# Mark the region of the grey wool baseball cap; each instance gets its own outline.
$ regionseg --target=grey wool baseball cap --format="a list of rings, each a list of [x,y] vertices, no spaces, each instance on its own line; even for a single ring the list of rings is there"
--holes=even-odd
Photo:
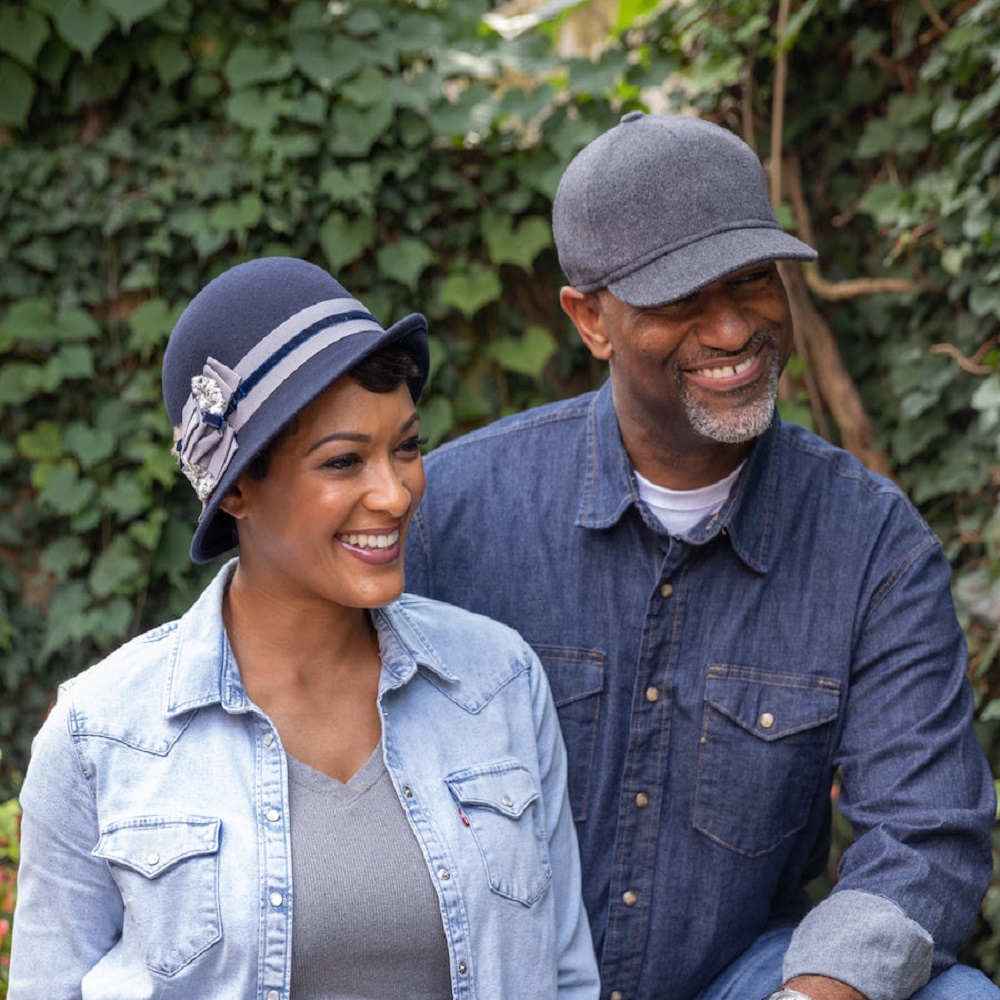
[[[734,271],[760,263],[782,260],[815,260],[816,250],[782,230],[772,210],[765,175],[756,154],[729,130],[698,118],[680,115],[655,116],[636,111],[624,115],[619,123],[583,148],[569,164],[559,184],[553,205],[553,231],[560,264],[571,285],[583,293],[606,287],[620,300],[635,307],[652,307],[682,298]]]

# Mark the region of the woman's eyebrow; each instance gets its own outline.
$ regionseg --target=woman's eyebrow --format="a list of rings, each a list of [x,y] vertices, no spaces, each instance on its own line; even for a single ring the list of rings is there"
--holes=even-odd
[[[354,432],[335,432],[321,438],[308,448],[306,455],[310,454],[323,445],[332,441],[348,441],[356,443],[370,443],[372,439],[370,435]],[[419,415],[415,412],[399,427],[399,433],[403,433],[419,420]]]

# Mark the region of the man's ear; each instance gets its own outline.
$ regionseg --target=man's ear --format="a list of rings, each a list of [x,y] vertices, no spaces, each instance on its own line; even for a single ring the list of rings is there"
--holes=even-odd
[[[245,518],[247,510],[247,498],[240,486],[240,480],[235,484],[220,502],[220,509],[237,520]]]
[[[613,353],[613,349],[606,335],[603,314],[598,297],[593,293],[583,293],[570,286],[564,286],[560,292],[560,303],[564,311],[573,322],[582,340],[595,358],[606,361],[610,359]]]

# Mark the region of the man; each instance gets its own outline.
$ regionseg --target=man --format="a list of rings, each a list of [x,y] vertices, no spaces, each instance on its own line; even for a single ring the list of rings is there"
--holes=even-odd
[[[789,308],[775,260],[814,258],[815,251],[783,232],[770,209],[764,175],[752,151],[728,131],[694,118],[632,114],[581,151],[564,174],[554,204],[554,240],[568,280],[560,301],[593,355],[609,363],[610,381],[599,391],[508,418],[440,448],[427,459],[428,494],[412,526],[407,561],[408,588],[492,615],[522,631],[547,667],[570,757],[570,790],[583,861],[585,899],[601,964],[602,996],[614,1000],[759,1000],[763,997],[888,1000],[1000,996],[982,974],[953,964],[971,929],[991,872],[990,829],[995,807],[992,781],[972,730],[964,642],[949,595],[950,569],[935,537],[902,493],[848,455],[775,415],[776,384],[792,342]],[[831,784],[837,767],[842,771],[841,805],[856,833],[830,897],[811,910],[803,887],[824,868],[829,853]]]

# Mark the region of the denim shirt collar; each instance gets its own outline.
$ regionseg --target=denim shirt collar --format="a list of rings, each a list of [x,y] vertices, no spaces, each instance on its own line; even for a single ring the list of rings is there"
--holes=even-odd
[[[164,692],[164,714],[169,719],[208,705],[220,704],[229,713],[243,713],[251,710],[252,706],[244,687],[225,630],[222,617],[222,602],[237,561],[236,557],[226,563],[177,625],[175,641]],[[383,660],[381,687],[398,687],[413,678],[419,666],[425,668],[446,681],[456,681],[454,675],[447,670],[437,652],[404,609],[397,603],[372,611],[372,618],[378,633]]]
[[[770,570],[778,507],[778,493],[780,417],[776,409],[769,429],[755,441],[729,496],[718,513],[706,519],[683,536],[688,544],[703,545],[722,533],[738,557],[752,570],[764,574]],[[585,464],[581,485],[581,501],[576,520],[577,526],[592,529],[606,529],[616,524],[631,504],[642,510],[632,466],[623,443],[613,404],[611,385],[609,380],[592,398],[587,418],[586,451],[589,461]]]

